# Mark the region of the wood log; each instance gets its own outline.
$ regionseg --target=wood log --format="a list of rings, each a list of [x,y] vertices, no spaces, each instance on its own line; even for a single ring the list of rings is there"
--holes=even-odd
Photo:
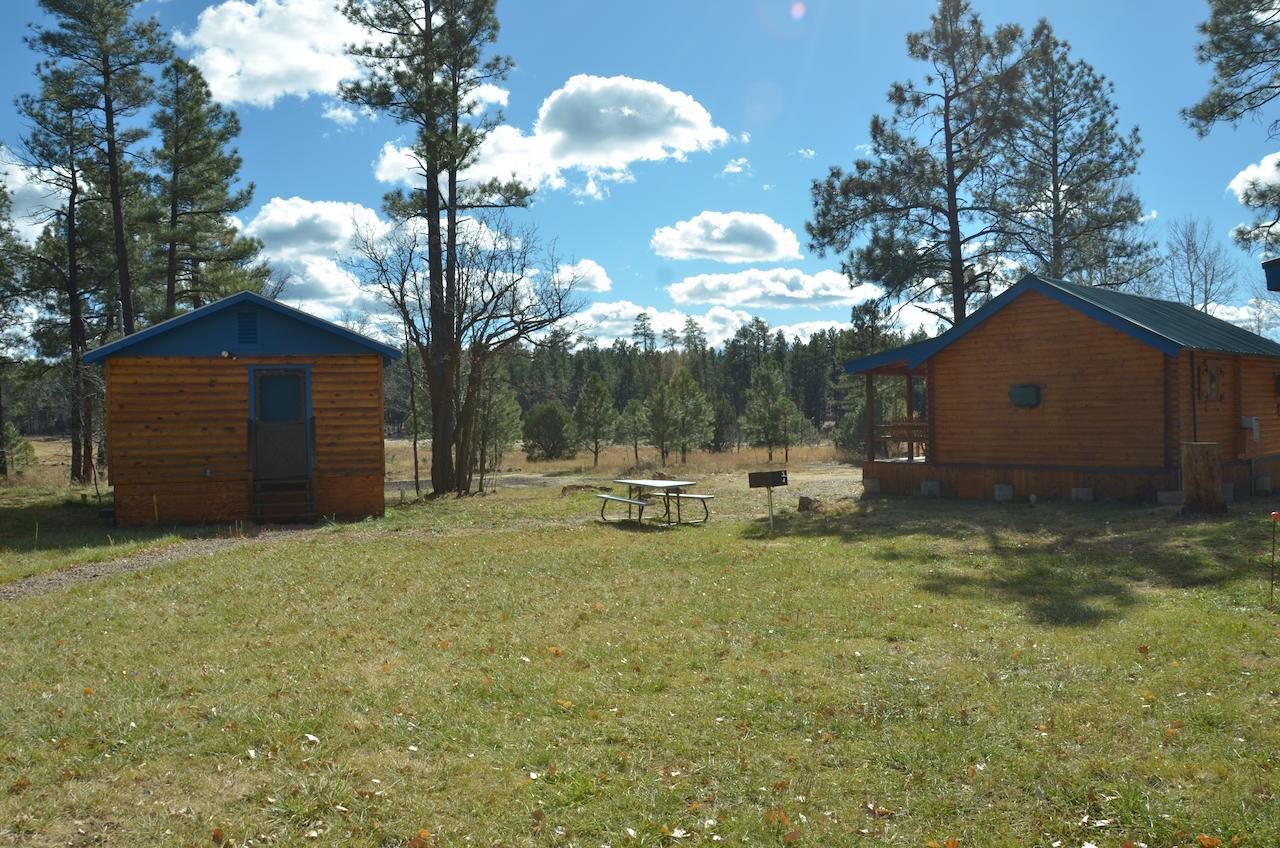
[[[1219,513],[1226,511],[1226,504],[1223,496],[1221,458],[1221,444],[1214,442],[1187,442],[1182,444],[1181,458],[1184,498],[1183,513]]]

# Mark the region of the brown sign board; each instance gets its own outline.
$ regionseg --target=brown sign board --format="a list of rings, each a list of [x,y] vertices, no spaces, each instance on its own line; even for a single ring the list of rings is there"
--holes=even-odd
[[[748,476],[749,488],[767,488],[787,486],[787,474],[786,470],[779,470],[775,471],[749,472]]]

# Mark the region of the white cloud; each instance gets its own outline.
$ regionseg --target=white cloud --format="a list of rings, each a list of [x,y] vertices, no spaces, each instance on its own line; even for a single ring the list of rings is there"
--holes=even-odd
[[[411,186],[421,186],[422,179],[417,169],[417,162],[410,148],[397,146],[391,142],[385,142],[382,147],[377,159],[373,164],[375,177],[381,182],[392,184],[399,182]]]
[[[505,107],[508,103],[509,99],[509,91],[494,84],[488,83],[483,83],[476,88],[472,94],[473,98],[481,105],[493,104]]]
[[[747,131],[742,131],[739,135],[737,140],[741,143],[746,144],[750,143],[751,139],[751,134]]]
[[[470,180],[517,177],[531,186],[558,189],[567,188],[566,172],[579,172],[586,180],[572,187],[577,194],[599,197],[607,193],[607,184],[633,181],[630,169],[636,162],[672,160],[683,161],[691,153],[708,151],[727,142],[729,133],[714,124],[708,111],[689,95],[653,82],[623,76],[605,77],[577,74],[543,101],[531,132],[500,124],[486,138],[477,162],[466,174]],[[403,157],[400,147],[385,145],[374,173],[383,182],[407,181],[405,170],[389,166],[388,161]]]
[[[785,338],[789,340],[797,337],[803,342],[807,342],[810,337],[816,333],[831,330],[847,329],[850,325],[848,321],[822,320],[813,321],[782,325],[772,328],[776,332],[782,332]]]
[[[687,313],[679,310],[664,310],[641,306],[633,302],[625,301],[592,303],[576,316],[580,333],[595,337],[606,344],[615,339],[630,339],[636,316],[642,312],[649,314],[655,333],[659,335],[667,329],[682,331],[687,318],[692,317],[700,325],[711,344],[719,344],[731,337],[738,328],[752,319],[749,313],[717,306],[700,315]]]
[[[1261,335],[1274,337],[1280,328],[1280,302],[1262,297],[1254,296],[1241,305],[1210,303],[1208,312],[1216,317]]]
[[[349,106],[338,102],[332,102],[326,106],[322,113],[323,117],[333,121],[343,127],[350,127],[355,125],[358,121],[358,116],[355,110]]]
[[[694,275],[667,287],[667,291],[675,302],[681,304],[710,304],[742,308],[786,308],[795,306],[817,308],[855,305],[883,295],[882,290],[874,284],[864,283],[851,287],[847,278],[839,272],[824,270],[812,275],[797,269],[776,268],[772,269],[750,269],[728,273]]]
[[[62,205],[56,201],[56,191],[38,181],[30,171],[14,161],[10,153],[0,145],[0,181],[8,190],[12,206],[11,211],[16,232],[19,238],[28,243],[33,243],[47,224],[48,207]]]
[[[795,155],[807,160],[811,160],[816,156],[816,152],[814,149],[805,147],[794,151]]]
[[[724,167],[721,173],[725,175],[731,175],[745,173],[749,173],[751,169],[749,161],[746,157],[738,157],[729,160]]]
[[[281,299],[331,321],[347,313],[375,311],[377,301],[361,290],[355,278],[339,264],[339,259],[349,251],[358,228],[381,234],[387,227],[374,210],[356,203],[333,201],[315,201],[298,197],[284,198],[275,197],[268,202],[244,228],[245,234],[263,240],[265,257],[290,278]]]
[[[1260,162],[1251,164],[1236,174],[1227,186],[1236,196],[1238,201],[1252,183],[1269,184],[1280,184],[1280,152],[1265,155]]]
[[[793,232],[763,213],[705,211],[690,219],[656,230],[649,245],[658,255],[672,259],[708,259],[730,263],[781,261],[801,258],[798,239]]]
[[[357,63],[345,53],[346,44],[368,42],[368,32],[346,20],[333,0],[227,0],[202,10],[191,33],[176,32],[173,37],[178,46],[195,51],[192,59],[205,75],[215,98],[220,102],[271,106],[279,97],[292,95],[304,98],[314,92],[333,93],[341,80],[353,78],[360,72]]]
[[[558,270],[560,277],[575,279],[578,291],[605,292],[612,290],[612,282],[604,268],[594,260],[588,259],[583,259],[572,265],[562,265]]]

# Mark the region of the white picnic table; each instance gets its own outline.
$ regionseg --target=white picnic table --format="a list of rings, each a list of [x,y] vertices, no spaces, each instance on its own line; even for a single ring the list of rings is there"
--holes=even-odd
[[[696,481],[683,480],[637,479],[614,479],[615,484],[628,486],[627,500],[632,501],[649,491],[659,494],[663,498],[664,518],[668,526],[681,523],[681,499],[677,493],[675,518],[673,522],[670,504],[674,490],[697,486]],[[699,496],[705,511],[704,521],[710,516],[705,502],[711,496]],[[631,514],[631,505],[628,503],[628,519]]]

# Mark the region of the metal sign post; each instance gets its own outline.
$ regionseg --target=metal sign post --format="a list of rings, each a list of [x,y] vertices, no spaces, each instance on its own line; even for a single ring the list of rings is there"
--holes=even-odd
[[[768,496],[770,531],[774,530],[774,517],[772,489],[776,486],[787,486],[787,473],[784,469],[776,471],[749,472],[748,477],[749,488],[766,488]]]

